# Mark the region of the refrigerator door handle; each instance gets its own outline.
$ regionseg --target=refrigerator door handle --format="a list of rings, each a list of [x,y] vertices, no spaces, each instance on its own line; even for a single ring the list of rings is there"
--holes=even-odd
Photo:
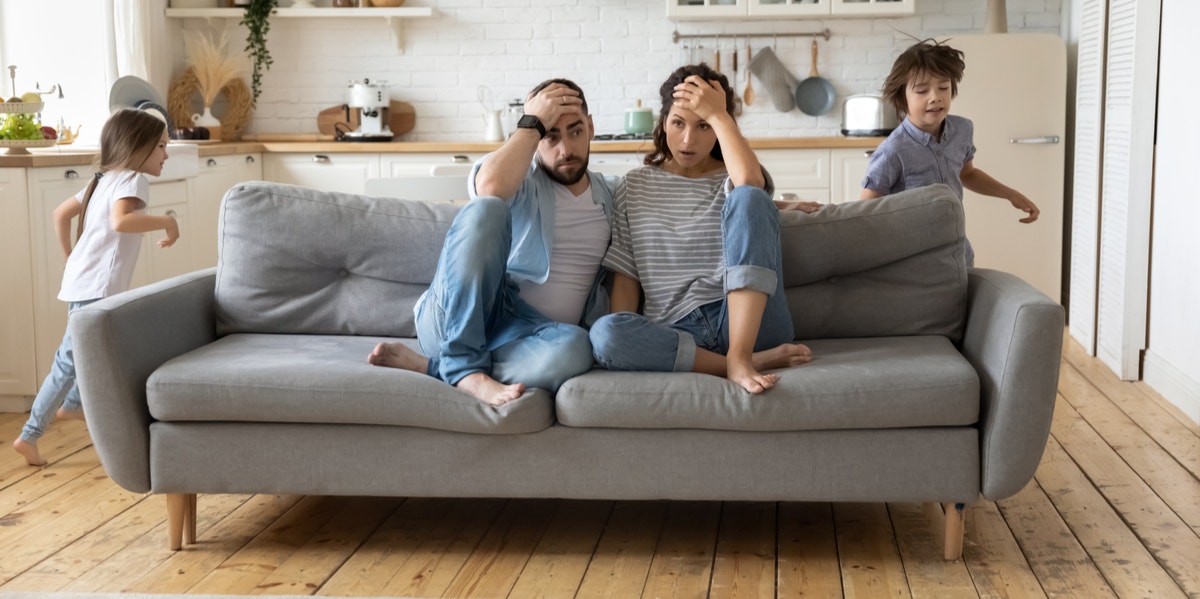
[[[1055,135],[1051,135],[1047,136],[1026,138],[1020,138],[1010,139],[1010,143],[1015,144],[1055,144],[1059,143],[1059,136]]]

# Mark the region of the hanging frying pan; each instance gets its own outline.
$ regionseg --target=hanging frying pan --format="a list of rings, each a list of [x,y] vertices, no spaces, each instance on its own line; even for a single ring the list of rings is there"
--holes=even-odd
[[[803,112],[811,116],[819,116],[825,114],[831,110],[835,101],[835,91],[831,83],[819,75],[817,68],[818,47],[815,38],[812,43],[812,63],[809,76],[797,85],[795,93],[795,104]]]

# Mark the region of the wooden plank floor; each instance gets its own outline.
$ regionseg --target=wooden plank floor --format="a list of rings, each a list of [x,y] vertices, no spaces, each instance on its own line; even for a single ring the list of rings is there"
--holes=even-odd
[[[845,504],[347,498],[284,496],[199,496],[198,544],[174,553],[166,549],[164,498],[125,492],[104,476],[82,422],[57,422],[40,444],[51,465],[42,469],[28,467],[9,447],[26,415],[0,415],[0,590],[352,596],[466,597],[752,597],[1083,597],[1200,597],[1200,430],[1142,383],[1123,383],[1067,338],[1052,435],[1035,479],[1015,497],[969,506],[963,560],[949,563],[940,559],[939,512],[919,504]]]

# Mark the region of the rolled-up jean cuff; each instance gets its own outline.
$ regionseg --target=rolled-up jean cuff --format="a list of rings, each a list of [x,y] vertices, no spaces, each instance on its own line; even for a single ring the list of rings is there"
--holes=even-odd
[[[762,292],[770,297],[775,293],[778,283],[778,275],[774,270],[764,267],[748,265],[727,267],[726,271],[725,284],[725,292],[747,289]]]
[[[694,366],[697,346],[695,339],[689,333],[682,331],[676,331],[679,337],[675,361],[672,372],[690,372]]]

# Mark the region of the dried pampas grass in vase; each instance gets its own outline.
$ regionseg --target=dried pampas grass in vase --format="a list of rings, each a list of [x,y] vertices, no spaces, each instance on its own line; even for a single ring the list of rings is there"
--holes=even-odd
[[[210,113],[217,96],[228,83],[243,76],[246,71],[245,58],[240,55],[230,55],[225,52],[228,39],[228,32],[222,32],[218,40],[202,32],[190,32],[185,38],[192,70],[196,78],[197,86],[203,101],[203,115],[192,115],[194,124],[208,128],[212,139],[220,139],[221,123]]]

